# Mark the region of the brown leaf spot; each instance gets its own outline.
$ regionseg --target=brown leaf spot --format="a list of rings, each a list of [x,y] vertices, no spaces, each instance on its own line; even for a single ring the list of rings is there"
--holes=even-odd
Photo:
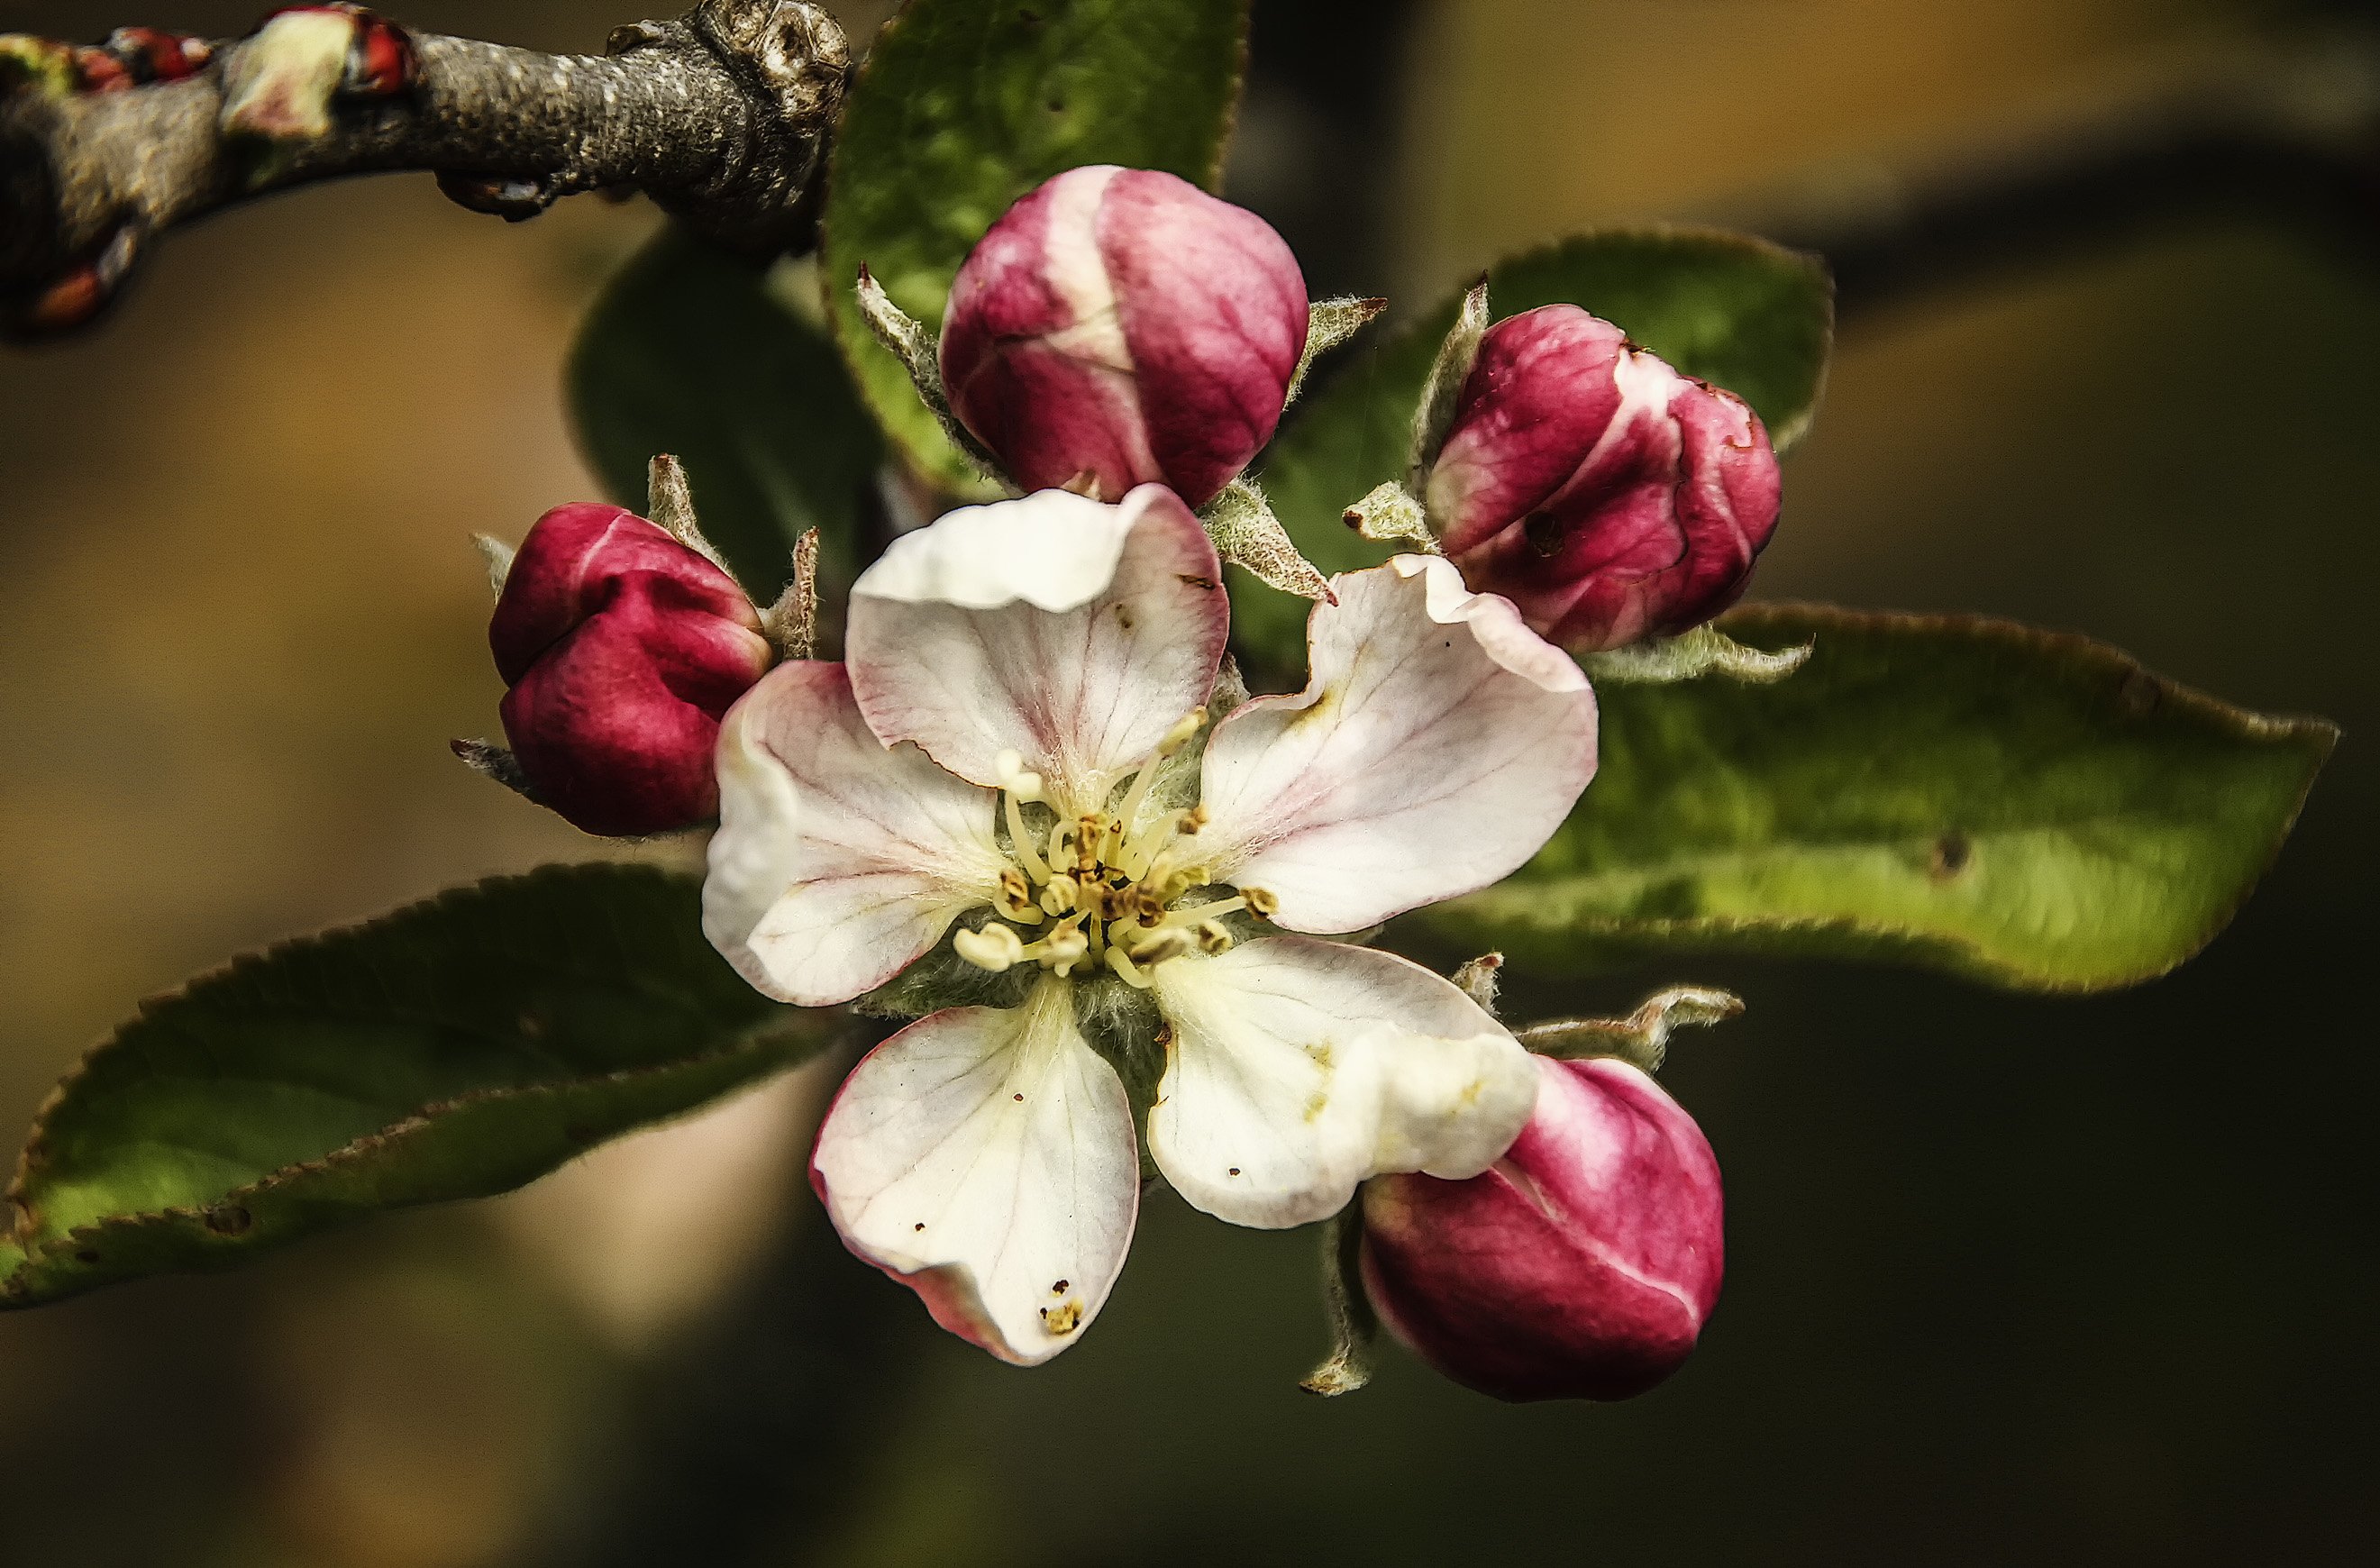
[[[1936,882],[1947,882],[1958,877],[1972,863],[1973,848],[1971,841],[1962,833],[1953,831],[1941,834],[1933,845],[1931,856],[1930,876]]]
[[[247,1234],[253,1226],[253,1215],[245,1206],[227,1204],[207,1209],[203,1217],[206,1229],[217,1234],[234,1237]]]

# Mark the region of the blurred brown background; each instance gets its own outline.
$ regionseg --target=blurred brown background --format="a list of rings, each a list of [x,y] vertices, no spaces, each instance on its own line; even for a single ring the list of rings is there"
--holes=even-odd
[[[1682,1042],[1666,1078],[1708,1130],[1730,1173],[1731,1279],[1701,1355],[1671,1385],[1631,1405],[1503,1408],[1396,1358],[1366,1394],[1324,1405],[1292,1386],[1321,1344],[1310,1238],[1232,1231],[1161,1198],[1099,1334],[1047,1369],[1021,1375],[928,1331],[912,1301],[814,1239],[797,1171],[813,1080],[606,1151],[511,1199],[397,1219],[220,1279],[158,1281],[0,1321],[0,1563],[434,1568],[520,1562],[1481,1562],[1534,1553],[1656,1562],[2329,1562],[2360,1558],[2380,1519],[2370,1026],[2353,987],[2368,969],[2380,780],[2363,742],[2380,711],[2367,634],[2380,521],[2380,265],[2273,225],[2214,216],[1854,316],[1755,591],[1881,607],[1978,609],[2090,632],[2233,701],[2329,714],[2350,732],[2292,845],[2234,930],[2168,981],[2086,1002],[2009,997],[1898,971],[1708,961],[1592,981],[1572,1002],[1619,1006],[1657,980],[1732,983],[1751,999],[1746,1020]],[[653,218],[582,200],[520,228],[465,213],[416,177],[299,193],[176,237],[100,336],[0,363],[0,1124],[22,1126],[49,1084],[135,1000],[248,945],[385,909],[467,878],[603,851],[456,765],[443,742],[495,726],[475,529],[516,538],[545,505],[592,493],[561,415],[558,371],[577,311]],[[2218,0],[1258,0],[1257,64],[1232,188],[1284,226],[1324,288],[1432,297],[1499,252],[1594,222],[1725,211],[1928,156],[2238,55],[2257,38],[2363,22],[2353,9]],[[629,15],[575,0],[426,0],[395,12],[421,27],[588,51]],[[122,21],[237,32],[257,6],[167,0],[138,15],[78,0],[6,0],[0,27],[92,39]],[[860,38],[886,6],[837,6]]]

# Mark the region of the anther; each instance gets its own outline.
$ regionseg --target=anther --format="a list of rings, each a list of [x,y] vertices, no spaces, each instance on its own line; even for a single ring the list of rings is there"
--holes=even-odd
[[[1001,881],[1002,887],[999,907],[1006,918],[1027,924],[1038,924],[1043,918],[1043,911],[1034,901],[1032,884],[1021,869],[1013,866],[1002,870]]]
[[[1110,945],[1106,950],[1105,957],[1108,965],[1119,977],[1136,989],[1149,990],[1153,983],[1150,978],[1142,973],[1120,946]]]
[[[1180,813],[1177,820],[1176,832],[1185,835],[1196,835],[1211,820],[1211,815],[1207,807],[1202,803]]]
[[[1055,875],[1048,885],[1041,890],[1038,906],[1051,916],[1063,916],[1073,913],[1079,906],[1080,885],[1072,874]]]
[[[978,967],[993,973],[1004,972],[1025,958],[1025,945],[1014,928],[995,921],[978,931],[960,930],[953,939],[954,950],[961,958]]]
[[[1220,921],[1210,919],[1199,923],[1195,929],[1195,934],[1200,950],[1210,956],[1221,954],[1233,945],[1233,939]]]
[[[1135,939],[1130,956],[1139,965],[1152,967],[1185,954],[1199,943],[1190,932],[1176,928],[1167,928]]]
[[[1103,815],[1088,814],[1080,818],[1076,823],[1075,840],[1077,873],[1093,873],[1099,869],[1108,824]]]
[[[1002,789],[1022,804],[1043,801],[1044,780],[1040,774],[1025,769],[1020,752],[1011,749],[1002,751],[995,758],[995,771]]]
[[[1184,716],[1168,733],[1159,745],[1156,755],[1160,758],[1169,758],[1176,754],[1195,737],[1207,723],[1208,710],[1202,704]]]
[[[1240,890],[1247,909],[1261,918],[1269,920],[1277,914],[1279,906],[1278,898],[1268,890],[1255,887],[1245,887]]]
[[[1089,938],[1077,927],[1070,925],[1060,928],[1035,946],[1043,950],[1039,955],[1059,978],[1063,978],[1086,957],[1089,947]]]

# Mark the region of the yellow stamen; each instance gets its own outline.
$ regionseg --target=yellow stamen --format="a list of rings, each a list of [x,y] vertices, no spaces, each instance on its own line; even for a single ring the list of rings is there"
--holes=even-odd
[[[1004,806],[1013,848],[1026,873],[1036,882],[1047,882],[1051,877],[1050,867],[1037,851],[1033,837],[1026,830],[1021,813],[1019,795],[1012,792],[1004,795]]]
[[[1203,922],[1211,923],[1222,916],[1237,912],[1248,906],[1244,897],[1236,897],[1173,911],[1166,917],[1165,925],[1194,926]]]
[[[1246,908],[1260,918],[1269,920],[1278,913],[1279,902],[1276,896],[1269,891],[1255,887],[1245,887],[1240,891]]]
[[[1039,907],[1052,916],[1064,916],[1072,913],[1079,906],[1081,886],[1071,874],[1058,874],[1053,876],[1039,895]]]
[[[1233,946],[1233,939],[1219,920],[1207,920],[1195,927],[1196,939],[1201,951],[1209,955],[1219,955]]]
[[[993,973],[1003,972],[1024,960],[1026,954],[1026,946],[1013,927],[994,921],[978,931],[960,930],[953,939],[954,950],[961,958],[977,966]]]
[[[1034,900],[1032,886],[1023,870],[1012,866],[1002,871],[1001,893],[996,906],[1006,918],[1026,925],[1038,925],[1045,917]]]
[[[1110,946],[1106,951],[1106,963],[1119,977],[1136,989],[1150,990],[1154,982],[1138,969],[1120,946]]]
[[[1024,769],[1021,754],[1012,748],[999,753],[995,760],[995,770],[1002,789],[1025,803],[1045,801],[1044,781],[1040,773]]]
[[[1196,939],[1189,932],[1174,927],[1153,931],[1135,931],[1131,940],[1131,958],[1141,966],[1152,967],[1185,954],[1197,945]]]
[[[1207,723],[1208,709],[1202,705],[1194,709],[1174,724],[1159,745],[1156,754],[1159,759],[1169,759],[1177,753],[1194,738]]]
[[[1043,951],[1035,954],[1050,966],[1058,978],[1064,978],[1085,959],[1091,942],[1082,930],[1070,922],[1062,926],[1034,946]]]

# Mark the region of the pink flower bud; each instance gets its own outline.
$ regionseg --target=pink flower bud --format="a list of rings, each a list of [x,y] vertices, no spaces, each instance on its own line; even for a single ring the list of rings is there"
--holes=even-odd
[[[1374,1178],[1363,1190],[1363,1279],[1385,1322],[1421,1356],[1454,1380],[1509,1401],[1626,1398],[1648,1390],[1677,1369],[1692,1350],[1719,1293],[1723,1265],[1721,1185],[1716,1159],[1694,1121],[1644,1072],[1619,1060],[1537,1060],[1541,1088],[1534,1115],[1506,1156],[1483,1175],[1458,1183],[1408,1173]]]
[[[504,729],[526,778],[542,800],[586,832],[614,836],[650,833],[690,826],[714,816],[719,803],[712,756],[721,719],[729,706],[766,671],[774,657],[752,605],[732,577],[653,524],[612,504],[580,504],[555,508],[534,525],[511,566],[490,626],[490,644],[508,691],[500,707]]]
[[[1456,419],[1427,483],[1427,505],[1443,548],[1474,589],[1510,597],[1539,633],[1576,651],[1600,650],[1692,629],[1735,602],[1777,522],[1781,487],[1774,454],[1760,419],[1736,396],[1679,373],[1658,357],[1631,346],[1619,329],[1574,306],[1552,305],[1506,320],[1488,330],[1462,394]]]
[[[1058,176],[1015,204],[979,242],[956,276],[939,349],[946,393],[955,414],[1026,492],[1070,486],[1088,475],[1099,499],[1114,503],[1141,483],[1165,483],[1194,507],[1205,504],[1238,475],[1273,435],[1305,343],[1309,310],[1304,280],[1288,245],[1261,219],[1166,173],[1090,165]]]

